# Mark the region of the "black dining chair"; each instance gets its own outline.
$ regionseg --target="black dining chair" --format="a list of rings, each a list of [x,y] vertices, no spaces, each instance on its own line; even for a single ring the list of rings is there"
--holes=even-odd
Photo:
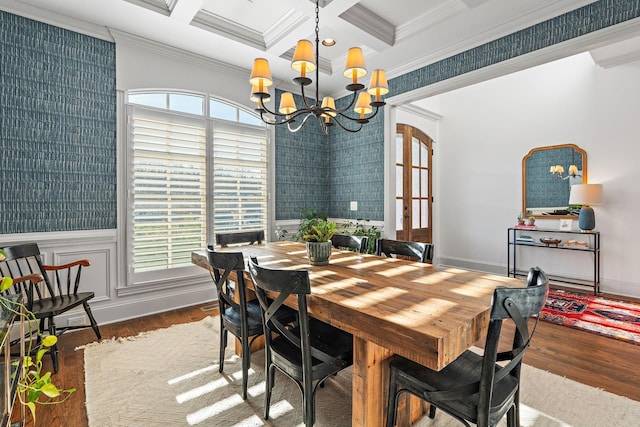
[[[215,233],[215,242],[223,248],[233,245],[247,244],[250,245],[263,243],[265,239],[265,235],[263,230],[258,230],[254,231],[247,231],[233,232]]]
[[[16,284],[10,292],[22,294],[25,298],[25,307],[33,313],[39,325],[38,343],[45,333],[58,337],[70,330],[92,327],[97,339],[101,339],[101,334],[97,323],[90,308],[89,301],[95,297],[95,293],[91,291],[80,292],[82,270],[90,265],[89,260],[78,260],[62,265],[50,265],[44,264],[40,250],[36,243],[27,243],[3,248],[6,257],[0,264],[0,276],[8,276],[14,278],[36,274],[42,276],[43,280],[39,282],[32,281]],[[56,317],[79,307],[83,307],[88,319],[88,324],[59,327],[55,321]],[[53,373],[57,372],[59,367],[58,356],[58,344],[56,343],[50,349],[49,353],[52,359]],[[39,346],[35,346],[32,351],[37,351]]]
[[[495,426],[507,413],[507,426],[512,427],[519,426],[520,375],[522,359],[530,343],[538,321],[538,315],[545,303],[548,291],[548,279],[544,272],[537,267],[530,270],[526,288],[496,288],[493,295],[488,331],[483,354],[468,350],[440,371],[435,371],[403,357],[395,355],[390,359],[390,374],[387,427],[393,427],[396,422],[398,398],[400,393],[409,392],[430,403],[429,417],[434,419],[437,407],[468,426],[472,423],[480,427]],[[498,343],[511,341],[505,337],[501,340],[503,321],[512,321],[515,325],[510,350],[498,352]],[[534,327],[530,329],[528,318],[536,316]]]
[[[337,249],[345,249],[352,250],[359,253],[365,253],[367,249],[368,245],[368,240],[367,236],[358,236],[342,234],[334,234],[331,238],[332,246]]]
[[[263,334],[263,329],[259,304],[256,299],[247,300],[246,289],[244,278],[245,264],[242,252],[216,252],[212,246],[208,246],[207,251],[211,274],[217,290],[220,313],[220,335],[219,372],[223,372],[224,366],[224,357],[227,344],[227,332],[229,332],[240,340],[242,355],[242,398],[246,399],[247,393],[248,373],[251,357],[251,345],[255,339]],[[285,324],[295,319],[295,311],[283,309],[277,313],[277,317]],[[232,282],[229,277],[232,272],[236,273],[236,281]]]
[[[429,243],[406,241],[380,238],[376,240],[376,255],[384,255],[388,257],[399,256],[407,257],[424,263],[431,263],[433,258],[433,244]]]
[[[352,364],[353,360],[353,339],[352,335],[309,316],[307,306],[307,296],[311,292],[309,277],[307,270],[277,270],[259,266],[255,260],[250,260],[249,267],[257,297],[260,304],[265,334],[265,347],[266,351],[265,372],[266,382],[264,419],[269,419],[270,400],[274,383],[276,368],[296,383],[302,395],[303,405],[303,418],[306,426],[312,426],[315,421],[315,397],[318,387],[324,384],[326,379]],[[297,301],[298,315],[295,328],[289,328],[272,314],[283,306],[285,300],[291,296]],[[268,299],[267,294],[273,299]]]

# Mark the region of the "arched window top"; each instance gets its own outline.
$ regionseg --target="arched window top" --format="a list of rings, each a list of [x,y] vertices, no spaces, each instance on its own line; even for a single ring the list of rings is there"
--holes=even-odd
[[[207,95],[176,91],[144,90],[146,91],[130,91],[128,94],[128,103],[134,104],[182,113],[209,117],[215,119],[229,121],[249,125],[263,127],[267,126],[254,112],[225,100]]]

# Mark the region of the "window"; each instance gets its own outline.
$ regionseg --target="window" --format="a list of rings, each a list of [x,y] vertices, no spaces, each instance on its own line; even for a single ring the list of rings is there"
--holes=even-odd
[[[162,93],[134,92],[129,95],[130,111],[128,188],[130,196],[127,203],[128,215],[127,239],[129,249],[130,281],[137,283],[162,277],[163,272],[191,267],[191,251],[203,249],[216,232],[247,230],[267,230],[267,132],[264,123],[254,115],[232,104],[204,96],[185,93]]]

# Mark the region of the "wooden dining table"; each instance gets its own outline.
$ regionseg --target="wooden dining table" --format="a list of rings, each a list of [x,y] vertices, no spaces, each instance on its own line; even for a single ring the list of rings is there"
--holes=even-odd
[[[522,287],[524,282],[513,278],[454,268],[443,268],[428,264],[333,249],[329,264],[324,266],[313,266],[308,263],[305,244],[294,242],[274,242],[265,244],[221,249],[227,251],[242,251],[245,257],[256,257],[260,265],[280,269],[304,269],[309,271],[311,286],[308,305],[310,315],[352,334],[354,339],[354,354],[352,392],[352,426],[381,426],[385,424],[388,393],[389,359],[393,354],[398,354],[436,370],[440,370],[485,336],[488,328],[491,299],[494,289],[499,286]],[[399,407],[398,425],[405,425],[419,417],[426,407],[418,399],[406,396]],[[206,252],[192,252],[192,263],[205,268],[209,267]],[[246,286],[252,286],[250,274],[245,272]]]

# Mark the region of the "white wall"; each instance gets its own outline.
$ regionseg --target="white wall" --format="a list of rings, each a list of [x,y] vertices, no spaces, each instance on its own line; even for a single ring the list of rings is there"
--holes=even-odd
[[[439,203],[437,209],[441,237],[438,247],[441,263],[473,268],[505,274],[507,259],[507,227],[514,225],[516,216],[521,210],[521,161],[531,148],[542,146],[572,143],[586,150],[588,158],[588,182],[604,184],[605,205],[595,207],[597,228],[602,234],[601,271],[601,291],[640,297],[640,279],[637,274],[636,262],[640,255],[640,229],[635,224],[635,218],[640,212],[640,187],[636,185],[640,147],[637,122],[640,114],[640,61],[605,69],[595,65],[588,53],[572,57],[440,95],[439,164]],[[570,274],[586,279],[590,278],[592,265],[588,255],[580,259],[565,251],[537,250],[528,261],[556,273]],[[557,228],[557,221],[539,221],[537,225]]]

